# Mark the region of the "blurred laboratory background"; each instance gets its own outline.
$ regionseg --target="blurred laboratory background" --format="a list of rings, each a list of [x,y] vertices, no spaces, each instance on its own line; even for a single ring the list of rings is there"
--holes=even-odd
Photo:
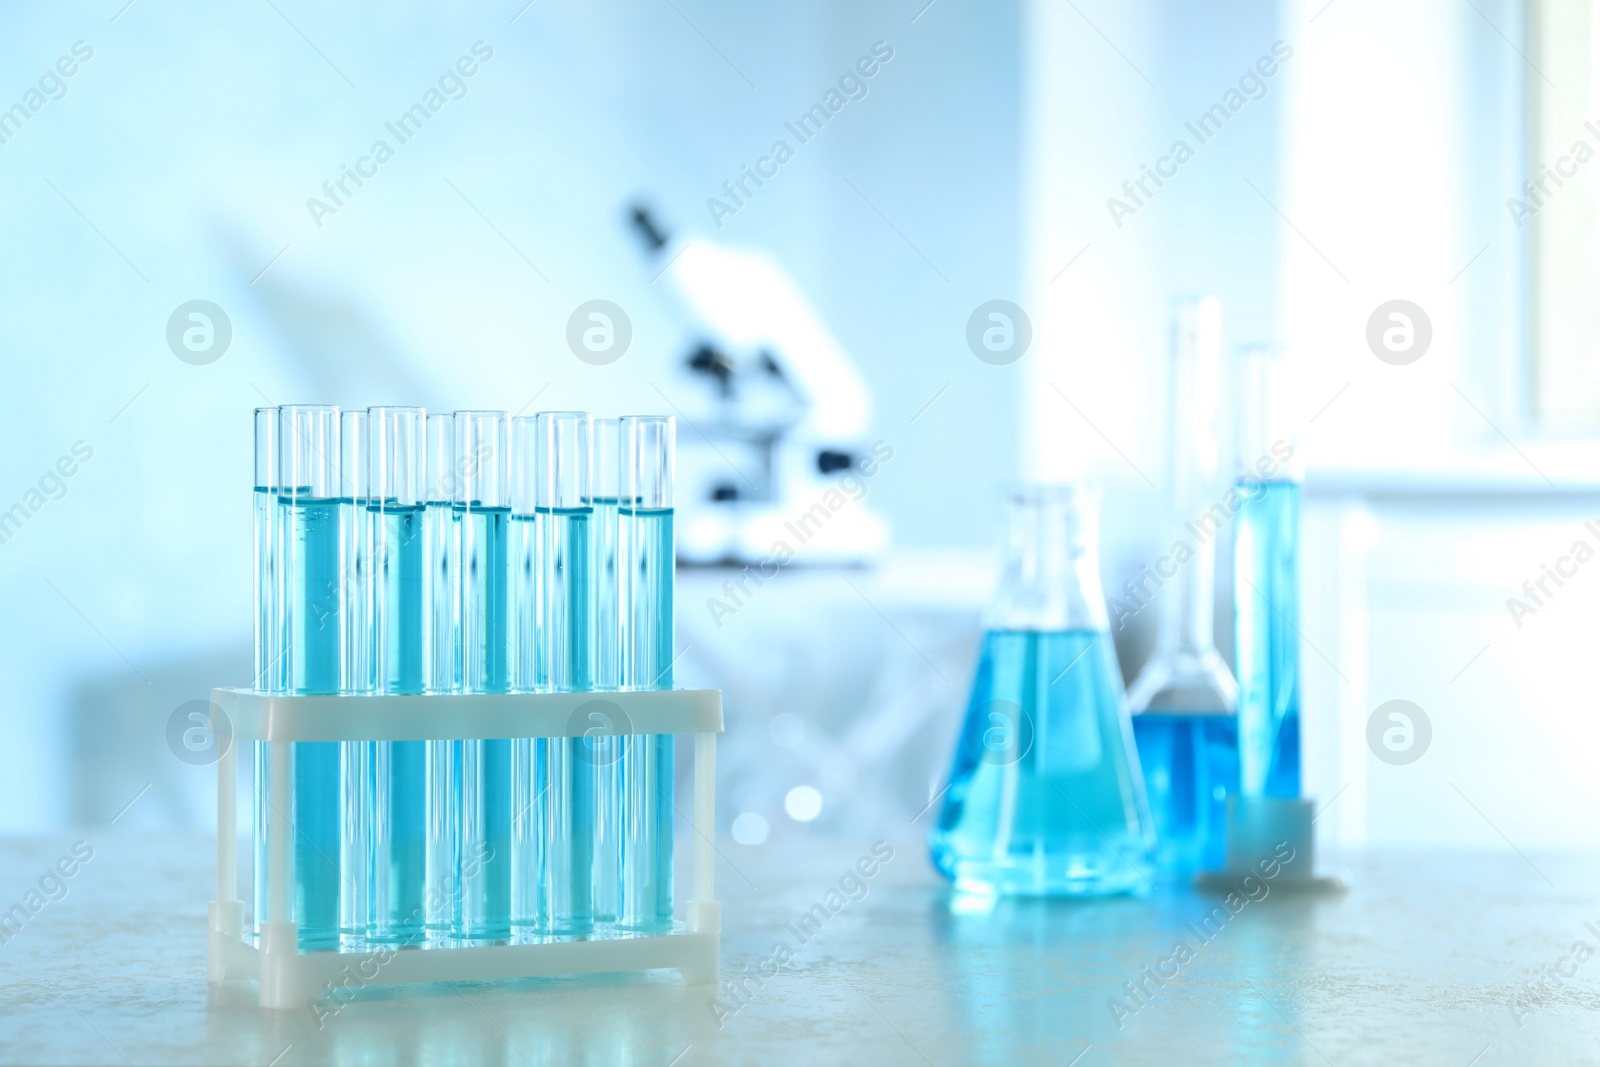
[[[1185,294],[1216,296],[1224,369],[1248,345],[1282,345],[1294,373],[1294,422],[1306,477],[1302,626],[1305,792],[1325,805],[1318,833],[1330,847],[1415,844],[1533,849],[1600,844],[1600,733],[1587,657],[1600,635],[1600,529],[1600,325],[1596,305],[1598,22],[1588,2],[1304,0],[1197,5],[1166,0],[859,0],[752,6],[705,0],[392,4],[360,9],[281,0],[222,7],[184,0],[99,0],[12,8],[0,17],[0,377],[9,409],[0,441],[0,830],[23,833],[97,822],[198,831],[214,826],[211,769],[175,757],[167,730],[175,708],[251,678],[251,408],[292,402],[676,414],[681,425],[677,683],[725,691],[719,831],[754,849],[810,832],[916,838],[947,773],[995,577],[1002,487],[1022,479],[1089,479],[1101,488],[1105,593],[1117,599],[1184,534],[1170,513],[1173,308]],[[1424,752],[1396,765],[1368,744],[1373,710],[1400,698],[1426,713]],[[1149,656],[1176,586],[1113,625],[1122,672],[1131,682]],[[1232,657],[1231,553],[1218,552],[1216,635]],[[832,490],[835,499],[780,562],[770,547]],[[1236,463],[1231,385],[1223,383],[1219,467]],[[1379,342],[1393,301],[1406,301],[1404,359]],[[846,465],[870,453],[876,473],[840,486]]]

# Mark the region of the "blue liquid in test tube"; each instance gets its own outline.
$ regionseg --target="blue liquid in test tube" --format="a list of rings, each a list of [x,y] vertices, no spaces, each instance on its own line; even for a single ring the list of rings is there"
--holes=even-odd
[[[622,688],[619,570],[619,503],[621,455],[621,420],[614,418],[593,418],[591,476],[592,497],[590,575],[595,587],[592,599],[594,644],[593,688],[612,692]],[[597,926],[618,922],[620,885],[622,877],[622,756],[626,736],[596,731],[586,739],[596,778],[594,826],[594,918]],[[590,722],[601,730],[614,728],[613,715],[602,705],[589,711]]]
[[[1241,359],[1239,412],[1241,473],[1237,485],[1243,505],[1238,515],[1235,548],[1236,655],[1240,685],[1239,746],[1240,795],[1294,800],[1301,795],[1298,554],[1301,490],[1293,424],[1289,420],[1289,365],[1282,352],[1267,345],[1247,349]]]
[[[424,463],[425,414],[422,408],[370,408],[369,502],[365,514],[372,572],[372,666],[375,691],[388,694],[417,694],[426,691],[426,584],[428,573]],[[380,942],[413,943],[421,940],[426,919],[426,745],[424,741],[378,742],[373,751],[372,895],[373,915],[369,937]]]
[[[340,512],[341,563],[339,587],[342,638],[341,691],[348,693],[372,693],[370,607],[372,590],[366,510],[367,504],[368,417],[366,411],[345,411],[341,415]],[[369,741],[340,742],[342,805],[340,817],[341,841],[341,883],[340,928],[347,945],[358,948],[371,923],[373,853],[371,849],[374,790],[372,761],[375,744]]]
[[[588,414],[540,413],[537,424],[539,463],[538,507],[546,526],[543,546],[544,640],[553,691],[585,691],[592,688],[593,620],[592,599],[589,465],[592,430]],[[586,737],[551,738],[542,743],[547,786],[543,804],[544,828],[541,837],[547,934],[586,935],[594,928],[593,859],[596,778],[592,747]]]
[[[456,693],[461,675],[457,596],[454,500],[456,473],[454,418],[446,414],[425,417],[426,500],[423,517],[424,554],[427,571],[424,581],[426,666],[424,681],[428,693]],[[458,741],[436,740],[425,742],[427,842],[426,851],[425,926],[431,937],[446,937],[456,928],[460,897],[459,868],[459,826]]]
[[[253,544],[255,580],[253,595],[255,651],[255,690],[280,693],[283,689],[278,530],[279,411],[274,406],[254,410],[255,440],[253,506]],[[266,918],[267,896],[268,772],[267,743],[254,742],[255,784],[253,795],[253,927],[258,934],[260,925]]]
[[[504,412],[455,412],[458,470],[455,512],[463,692],[509,693],[509,571],[508,554],[511,520],[508,470],[510,421]],[[500,940],[510,937],[512,770],[510,739],[478,739],[459,742],[461,904],[457,936],[466,940]]]
[[[675,558],[673,520],[673,470],[675,458],[675,423],[671,417],[630,417],[622,420],[618,538],[622,681],[629,690],[671,689],[674,653],[673,604]],[[655,931],[670,929],[673,919],[673,780],[674,738],[668,734],[626,737],[621,754],[622,815],[622,881],[619,926],[628,930]]]
[[[340,420],[336,407],[287,406],[280,409],[280,488],[278,505],[284,586],[282,606],[284,672],[287,691],[304,695],[337,693],[341,683],[340,504],[339,500]],[[303,950],[338,948],[339,940],[340,872],[340,745],[336,742],[296,742],[293,746],[292,821],[294,833],[293,918],[298,924],[298,943]]]
[[[543,541],[548,510],[542,513],[536,507],[538,458],[536,416],[512,419],[512,511],[510,529],[510,669],[514,692],[545,692],[550,679],[543,644]],[[540,936],[548,922],[545,904],[542,840],[545,823],[546,780],[544,766],[546,743],[539,738],[512,739],[512,784],[511,923],[515,937]]]

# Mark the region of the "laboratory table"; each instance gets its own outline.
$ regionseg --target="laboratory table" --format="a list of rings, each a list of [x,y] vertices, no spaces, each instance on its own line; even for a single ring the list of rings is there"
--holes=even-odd
[[[629,1064],[670,1067],[728,1063],[891,1064],[1418,1064],[1467,1065],[1600,1063],[1600,857],[1484,852],[1365,852],[1324,859],[1349,885],[1344,893],[1304,894],[1268,881],[1232,902],[1177,886],[1157,886],[1143,899],[1003,902],[991,909],[947,891],[912,834],[874,852],[874,841],[775,836],[757,847],[719,842],[718,886],[724,903],[723,986],[685,987],[674,972],[427,987],[371,988],[313,1011],[261,1012],[247,980],[209,988],[205,979],[205,902],[211,898],[213,843],[200,837],[158,837],[107,828],[0,842],[0,909],[41,888],[37,913],[0,940],[0,1064]],[[47,877],[81,840],[72,868],[72,877]]]

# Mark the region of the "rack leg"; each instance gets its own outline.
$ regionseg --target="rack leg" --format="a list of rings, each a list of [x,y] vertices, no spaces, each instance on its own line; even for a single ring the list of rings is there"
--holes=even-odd
[[[297,924],[291,907],[294,872],[294,832],[292,820],[293,744],[273,740],[269,744],[267,921],[262,923],[260,941],[260,1003],[263,1008],[287,1008],[297,1006],[302,992],[294,985],[293,963],[298,951]]]
[[[230,737],[228,748],[217,761],[217,885],[215,901],[209,910],[208,967],[208,981],[215,983],[226,978],[224,939],[238,939],[242,931],[242,906],[237,893],[237,746]]]
[[[695,734],[694,785],[694,851],[692,896],[687,917],[689,929],[696,932],[717,932],[720,926],[719,910],[715,899],[714,878],[714,851],[712,837],[715,831],[715,733]]]
[[[686,985],[694,986],[715,984],[718,980],[720,967],[718,940],[714,937],[704,939],[704,946],[696,946],[692,959],[685,961],[679,965],[678,969]]]

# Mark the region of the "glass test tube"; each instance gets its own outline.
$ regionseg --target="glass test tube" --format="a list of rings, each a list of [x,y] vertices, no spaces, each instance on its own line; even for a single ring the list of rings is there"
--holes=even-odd
[[[254,409],[253,549],[255,580],[253,592],[254,622],[254,689],[273,693],[282,689],[281,634],[279,628],[279,556],[277,538],[278,451],[279,413],[275,406]],[[255,780],[253,797],[252,910],[255,932],[266,918],[266,857],[268,801],[267,743],[258,741],[254,745]]]
[[[458,463],[454,511],[457,530],[458,615],[462,653],[462,692],[501,693],[510,691],[508,598],[510,579],[508,549],[511,518],[508,454],[509,417],[505,412],[455,412]],[[456,936],[469,939],[504,939],[510,936],[511,841],[511,743],[509,739],[463,740],[459,748],[461,906]]]
[[[544,640],[552,691],[585,691],[592,687],[593,618],[591,609],[589,469],[591,426],[587,413],[562,412],[538,414],[537,433],[540,456],[536,503],[547,523],[541,564],[545,612]],[[552,738],[544,742],[547,787],[543,807],[542,849],[547,932],[558,935],[584,935],[593,931],[593,862],[595,771],[586,737]]]
[[[280,485],[278,516],[283,579],[282,618],[284,687],[295,694],[334,694],[341,685],[339,466],[341,453],[339,409],[329,406],[286,406],[280,409]],[[340,873],[340,755],[338,742],[296,742],[293,747],[292,824],[295,832],[292,919],[298,923],[298,942],[302,949],[337,948],[339,937]]]
[[[368,418],[366,411],[346,411],[341,414],[339,515],[341,564],[339,586],[342,643],[341,690],[350,693],[371,693],[370,572],[365,514],[367,504]],[[370,840],[373,819],[372,742],[341,742],[340,747],[342,801],[340,819],[341,875],[340,929],[344,939],[364,939],[371,919],[370,876],[371,863]]]
[[[673,607],[674,576],[673,477],[675,458],[675,420],[670,417],[630,417],[622,420],[621,483],[618,544],[623,688],[634,690],[672,689]],[[672,878],[674,737],[667,734],[628,737],[622,752],[623,864],[620,927],[636,930],[669,929],[673,920]]]
[[[425,449],[426,495],[423,522],[424,549],[427,572],[424,582],[425,667],[424,686],[429,693],[457,692],[460,675],[454,540],[455,435],[453,415],[443,414],[425,417]],[[426,741],[427,819],[425,913],[427,931],[439,937],[454,930],[459,896],[457,741]]]
[[[425,411],[414,407],[375,407],[369,410],[369,499],[365,514],[372,575],[372,668],[375,692],[390,694],[424,693],[428,671],[425,591],[429,572],[426,540]],[[375,941],[412,944],[421,939],[426,917],[426,753],[428,741],[377,742],[373,751],[372,897],[373,917],[368,935]]]
[[[594,584],[593,611],[594,619],[593,688],[600,691],[621,689],[621,634],[619,626],[618,513],[621,455],[621,420],[614,418],[592,419],[591,506],[591,573]],[[618,920],[622,857],[621,838],[622,766],[620,760],[624,738],[614,734],[595,734],[587,737],[589,756],[594,767],[596,808],[595,814],[593,896],[595,924],[612,924]]]
[[[511,430],[511,467],[510,588],[509,619],[511,686],[515,692],[541,692],[549,688],[543,648],[542,545],[545,521],[536,505],[538,476],[537,418],[527,416],[513,418]],[[544,822],[544,741],[530,738],[512,740],[512,818],[511,923],[516,933],[537,934],[545,924],[540,836]]]
[[[1240,429],[1238,494],[1243,501],[1235,527],[1235,649],[1240,687],[1238,722],[1240,792],[1243,797],[1298,798],[1301,791],[1299,664],[1299,587],[1298,564],[1302,478],[1296,452],[1296,429],[1290,417],[1290,367],[1282,350],[1260,345],[1244,351],[1239,366],[1240,406],[1235,418]]]

